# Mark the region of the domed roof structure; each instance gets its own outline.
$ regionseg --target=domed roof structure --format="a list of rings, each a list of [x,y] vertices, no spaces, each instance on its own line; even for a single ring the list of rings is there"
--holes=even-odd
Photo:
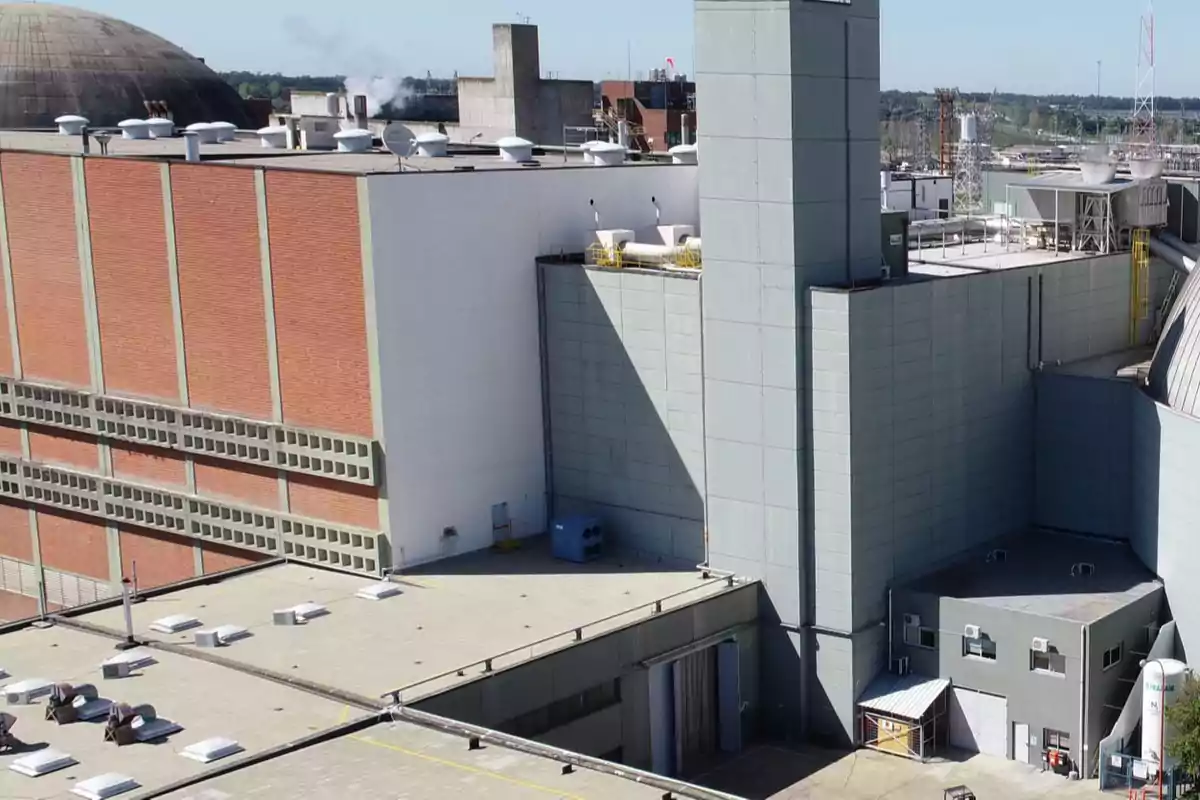
[[[147,117],[146,101],[163,102],[181,126],[198,121],[224,120],[243,128],[249,125],[246,109],[237,92],[202,62],[175,45],[137,26],[81,9],[42,3],[0,3],[0,128],[53,128],[55,118],[65,114],[82,114],[95,127],[112,126],[125,119]]]
[[[1180,412],[1200,418],[1200,315],[1200,269],[1196,269],[1186,279],[1165,322],[1149,373],[1149,391],[1156,400]]]

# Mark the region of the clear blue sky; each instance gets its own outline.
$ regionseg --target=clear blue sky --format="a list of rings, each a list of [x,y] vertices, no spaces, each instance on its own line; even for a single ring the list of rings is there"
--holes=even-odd
[[[510,0],[450,0],[438,4],[411,0],[201,0],[191,2],[136,0],[73,0],[74,4],[134,22],[172,40],[219,68],[318,74],[372,71],[387,75],[424,73],[490,75],[490,24],[526,16],[541,27],[542,69],[557,71],[563,77],[596,78],[625,76],[629,49],[634,70],[646,71],[672,55],[681,70],[692,70],[692,0]],[[1103,60],[1102,83],[1105,95],[1132,95],[1136,68],[1138,24],[1146,0],[882,0],[883,87],[917,89],[950,84],[969,91],[1002,90],[1035,93],[1094,93],[1097,60]],[[1159,94],[1200,96],[1200,0],[1157,0]]]

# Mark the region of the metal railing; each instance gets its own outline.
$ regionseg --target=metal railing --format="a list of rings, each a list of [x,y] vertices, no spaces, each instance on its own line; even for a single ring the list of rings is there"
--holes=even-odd
[[[437,689],[447,689],[465,680],[492,674],[499,670],[526,663],[582,642],[589,633],[609,633],[628,624],[655,617],[669,610],[676,610],[690,604],[690,595],[723,582],[728,589],[739,585],[735,576],[706,569],[702,573],[702,583],[657,599],[543,638],[394,689],[379,695],[397,706],[428,697]]]

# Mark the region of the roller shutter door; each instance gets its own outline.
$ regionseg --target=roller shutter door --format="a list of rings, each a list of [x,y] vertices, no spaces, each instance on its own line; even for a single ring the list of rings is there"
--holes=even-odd
[[[950,715],[950,746],[963,750],[1004,758],[1008,758],[1008,741],[1007,702],[1006,698],[974,691],[960,687],[955,687],[951,690]]]

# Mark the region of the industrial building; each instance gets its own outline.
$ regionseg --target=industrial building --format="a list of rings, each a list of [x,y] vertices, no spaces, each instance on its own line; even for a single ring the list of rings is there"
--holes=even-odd
[[[144,681],[103,680],[80,702],[152,703],[156,714],[116,714],[114,738],[130,718],[177,723],[168,741],[234,738],[246,755],[201,771],[147,748],[96,753],[98,744],[18,701],[15,720],[79,763],[132,777],[159,796],[247,792],[262,786],[323,798],[399,769],[430,791],[475,791],[466,774],[496,778],[494,792],[699,797],[725,797],[684,783],[756,739],[870,747],[923,761],[962,748],[1122,786],[1158,772],[1161,707],[1193,640],[1190,464],[1194,454],[1198,187],[1138,162],[1127,177],[1102,157],[1071,173],[1016,175],[981,189],[992,213],[947,216],[948,187],[879,179],[879,1],[755,3],[697,0],[697,105],[707,116],[698,141],[663,159],[630,161],[626,146],[544,149],[527,137],[462,146],[447,136],[420,139],[411,156],[373,148],[370,136],[344,130],[336,152],[286,149],[274,128],[196,144],[196,137],[86,139],[77,132],[0,131],[0,244],[5,285],[0,364],[0,546],[6,618],[48,614],[49,629],[19,621],[0,635],[0,662],[15,680],[66,681],[68,653],[99,666],[112,643],[131,637],[160,664],[138,662]],[[210,696],[234,684],[246,713],[213,717]],[[304,701],[307,709],[276,729],[259,717]],[[124,626],[121,589],[143,596]],[[178,674],[195,695],[171,702]]]

